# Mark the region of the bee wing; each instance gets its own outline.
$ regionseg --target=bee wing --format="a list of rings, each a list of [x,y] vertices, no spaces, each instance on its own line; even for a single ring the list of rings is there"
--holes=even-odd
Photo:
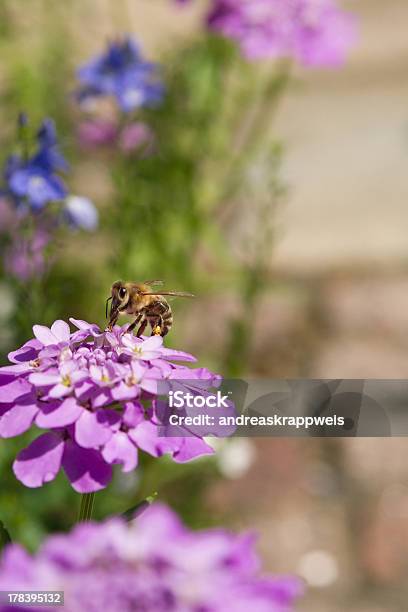
[[[150,286],[162,286],[164,285],[164,281],[162,280],[147,280],[149,281],[144,281],[143,285],[144,284]]]
[[[189,298],[196,297],[192,294],[187,292],[169,291],[167,292],[160,292],[144,293],[141,295],[153,295],[164,296],[183,297]]]

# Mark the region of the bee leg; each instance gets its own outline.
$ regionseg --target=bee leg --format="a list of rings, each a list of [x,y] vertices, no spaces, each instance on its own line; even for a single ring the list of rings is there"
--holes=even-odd
[[[132,323],[127,329],[127,333],[129,333],[133,332],[133,331],[142,318],[143,314],[139,314]]]
[[[112,316],[107,327],[105,331],[112,331],[114,326],[115,326],[117,321],[118,321],[119,315],[120,314],[114,314],[116,315]]]
[[[162,318],[159,314],[155,319],[151,319],[150,322],[151,327],[152,331],[151,335],[153,336],[158,335],[162,335],[163,325],[163,320]]]
[[[148,322],[146,318],[145,317],[141,324],[136,334],[137,337],[141,337],[141,336],[145,330]]]

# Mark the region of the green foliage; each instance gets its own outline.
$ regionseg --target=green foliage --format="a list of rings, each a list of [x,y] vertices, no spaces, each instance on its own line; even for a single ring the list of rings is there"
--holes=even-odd
[[[12,542],[9,534],[8,532],[1,521],[0,522],[0,551],[7,545]]]

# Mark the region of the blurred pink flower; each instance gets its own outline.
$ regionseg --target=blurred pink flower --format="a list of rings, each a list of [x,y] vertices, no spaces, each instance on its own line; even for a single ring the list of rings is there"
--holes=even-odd
[[[0,589],[20,591],[64,590],[64,611],[70,612],[177,612],[291,612],[303,589],[302,582],[295,576],[279,576],[261,573],[261,563],[254,547],[254,536],[250,533],[236,534],[223,529],[192,530],[185,527],[174,513],[163,504],[154,504],[128,524],[122,519],[114,518],[100,524],[92,522],[79,524],[69,533],[50,536],[35,555],[31,556],[17,544],[9,545],[0,562]],[[12,607],[0,604],[0,612],[7,612]]]
[[[291,58],[308,67],[318,66],[333,67],[341,65],[345,60],[347,53],[356,41],[356,21],[354,17],[340,8],[336,0],[212,0],[211,6],[207,21],[209,28],[237,42],[244,56],[249,60],[284,57]],[[174,0],[181,5],[190,0]]]
[[[81,145],[85,147],[97,147],[103,145],[108,145],[112,144],[116,141],[118,132],[116,124],[113,122],[100,119],[96,119],[92,120],[87,120],[80,123],[78,127],[78,138]]]
[[[149,154],[153,151],[154,136],[150,127],[144,122],[136,121],[126,125],[120,129],[117,122],[98,119],[93,120],[87,120],[79,124],[78,129],[78,138],[81,145],[86,148],[94,148],[106,146],[118,146],[121,151],[125,153],[130,153],[138,150],[144,154]]]
[[[135,122],[124,127],[119,137],[119,146],[122,151],[127,153],[139,149],[143,149],[145,153],[151,152],[154,138],[153,133],[149,126],[142,122]]]
[[[22,281],[26,281],[36,277],[40,277],[45,273],[47,265],[45,254],[45,250],[50,241],[50,237],[47,231],[38,229],[32,238],[28,239],[17,237],[13,242],[5,251],[4,258],[4,267],[7,274]]]

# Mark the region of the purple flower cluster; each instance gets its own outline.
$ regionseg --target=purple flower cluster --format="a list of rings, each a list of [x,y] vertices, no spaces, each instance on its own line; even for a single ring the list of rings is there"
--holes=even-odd
[[[98,213],[93,203],[86,198],[69,195],[66,187],[60,175],[68,166],[59,149],[54,122],[49,119],[44,120],[32,143],[28,129],[26,117],[19,121],[19,133],[18,152],[10,155],[6,161],[3,173],[3,186],[1,190],[0,209],[0,245],[6,274],[25,282],[33,278],[42,276],[46,270],[49,263],[46,250],[53,240],[54,234],[60,226],[67,225],[72,228],[90,231],[96,229],[98,222]]]
[[[208,25],[210,29],[236,41],[239,45],[244,56],[250,60],[284,57],[294,59],[304,66],[321,66],[334,67],[342,64],[348,51],[355,42],[356,34],[355,21],[353,17],[339,8],[335,0],[212,0],[212,6],[208,18]],[[175,0],[181,4],[188,0]]]
[[[104,488],[112,477],[112,464],[121,464],[123,472],[129,472],[138,465],[138,448],[156,457],[169,452],[175,461],[183,462],[213,451],[200,436],[190,432],[172,430],[169,437],[161,437],[159,413],[164,410],[158,396],[158,385],[184,384],[189,389],[208,387],[221,378],[204,368],[192,368],[172,362],[193,362],[195,358],[186,353],[164,347],[162,337],[139,338],[126,331],[126,326],[103,332],[95,325],[70,318],[77,330],[71,334],[69,324],[59,319],[49,328],[38,324],[33,327],[35,337],[19,349],[9,354],[11,365],[0,368],[0,437],[6,438],[16,436],[28,430],[33,424],[47,431],[34,440],[29,447],[20,452],[13,465],[14,472],[18,479],[28,487],[38,487],[54,479],[62,466],[74,489],[81,493],[94,491]]]
[[[157,65],[144,60],[137,44],[132,38],[126,37],[109,44],[105,53],[93,59],[78,70],[78,78],[81,84],[78,94],[79,100],[83,101],[108,96],[114,98],[122,111],[129,112],[141,107],[154,105],[160,102],[163,96],[163,86],[158,79],[157,73],[158,69]]]
[[[113,612],[225,612],[291,612],[295,600],[301,595],[303,589],[300,580],[292,576],[259,576],[260,562],[254,548],[253,534],[238,535],[219,529],[194,532],[184,527],[175,514],[162,504],[155,504],[129,524],[118,518],[111,519],[101,524],[85,523],[78,525],[69,534],[50,536],[34,557],[30,556],[19,545],[10,545],[5,551],[0,567],[0,590],[27,590],[31,591],[64,590],[65,612],[99,612],[104,609]],[[0,606],[0,612],[6,612],[9,608]]]

